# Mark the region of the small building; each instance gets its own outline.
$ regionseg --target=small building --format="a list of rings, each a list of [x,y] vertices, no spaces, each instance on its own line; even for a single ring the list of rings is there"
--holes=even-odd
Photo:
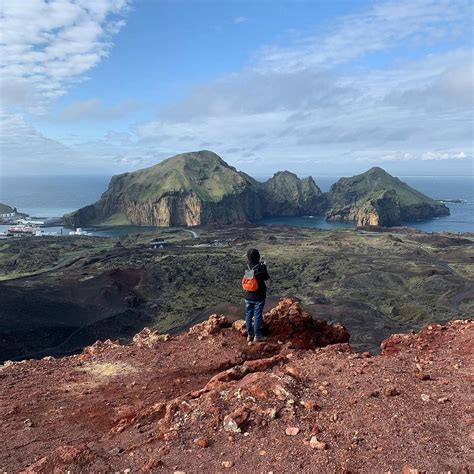
[[[71,236],[92,236],[93,234],[93,233],[86,231],[81,228],[76,228],[76,230],[74,231],[70,231],[69,234]]]
[[[170,246],[170,243],[164,240],[155,240],[151,242],[150,243],[150,249],[156,250],[157,249],[162,249],[166,248]]]

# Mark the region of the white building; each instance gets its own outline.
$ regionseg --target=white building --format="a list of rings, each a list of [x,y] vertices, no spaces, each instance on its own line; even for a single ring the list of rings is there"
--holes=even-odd
[[[69,234],[71,236],[79,235],[82,236],[91,236],[94,234],[86,231],[81,228],[76,228],[76,230],[74,231],[70,231]]]

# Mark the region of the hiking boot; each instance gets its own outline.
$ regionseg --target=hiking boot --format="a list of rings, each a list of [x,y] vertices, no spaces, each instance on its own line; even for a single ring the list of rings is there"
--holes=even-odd
[[[252,336],[247,336],[247,341],[249,342],[253,342],[254,337]]]
[[[263,336],[258,336],[260,337],[255,336],[257,337],[254,337],[253,341],[256,342],[264,342],[268,340],[268,338]]]

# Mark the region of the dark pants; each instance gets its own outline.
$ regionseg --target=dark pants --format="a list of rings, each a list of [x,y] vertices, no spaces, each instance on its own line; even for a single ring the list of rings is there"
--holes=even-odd
[[[265,305],[265,298],[264,300],[256,301],[245,300],[246,306],[246,327],[248,336],[258,338],[262,336],[261,331],[261,323],[264,305]]]

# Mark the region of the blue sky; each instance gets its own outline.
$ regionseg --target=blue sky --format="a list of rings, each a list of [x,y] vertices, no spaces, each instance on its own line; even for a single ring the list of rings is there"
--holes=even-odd
[[[357,173],[377,164],[395,174],[473,174],[473,74],[472,31],[473,9],[471,1],[415,0],[382,1],[332,0],[50,0],[0,0],[4,33],[0,41],[1,99],[0,174],[112,174],[148,166],[176,153],[206,148],[215,151],[235,167],[259,176],[287,168],[301,175],[333,175]]]

